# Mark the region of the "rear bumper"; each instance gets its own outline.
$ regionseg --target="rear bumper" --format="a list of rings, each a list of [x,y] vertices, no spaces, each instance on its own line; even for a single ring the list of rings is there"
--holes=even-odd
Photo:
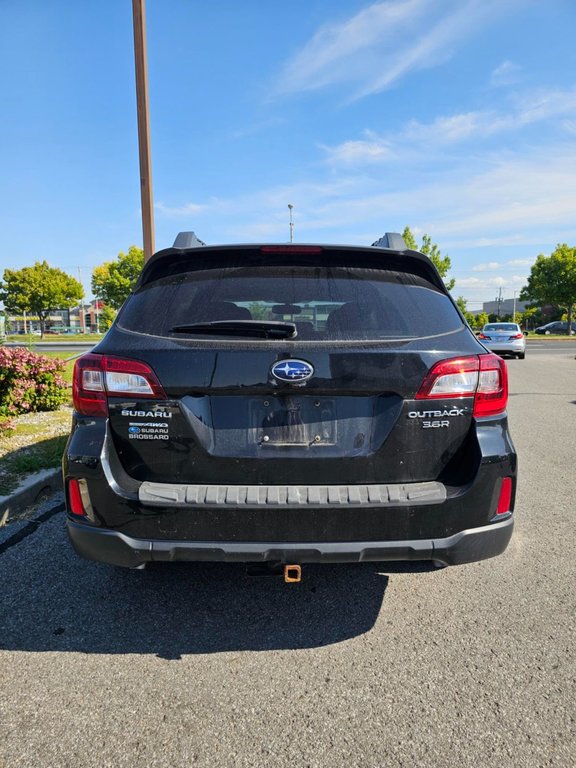
[[[526,342],[521,340],[517,342],[482,342],[489,350],[495,353],[499,353],[520,354],[525,353],[526,346]]]
[[[478,528],[464,530],[446,538],[401,541],[305,542],[284,542],[180,541],[135,539],[116,531],[90,527],[70,519],[67,522],[69,536],[77,553],[85,558],[115,565],[133,568],[148,562],[159,561],[277,562],[284,563],[335,563],[377,561],[439,561],[447,565],[457,565],[497,556],[506,549],[513,531],[513,516],[504,520]]]

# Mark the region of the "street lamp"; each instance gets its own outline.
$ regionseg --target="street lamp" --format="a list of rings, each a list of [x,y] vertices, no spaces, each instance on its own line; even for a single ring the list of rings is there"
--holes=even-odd
[[[85,319],[84,308],[83,297],[81,297],[79,306],[80,310],[79,321],[80,319],[80,329],[81,333],[86,333],[85,324]],[[78,269],[79,281],[83,288],[82,280],[81,267],[79,266],[76,268]]]
[[[292,210],[294,206],[292,204],[288,204],[289,214],[289,225],[290,239],[290,243],[294,242],[293,241],[294,226],[292,218]]]

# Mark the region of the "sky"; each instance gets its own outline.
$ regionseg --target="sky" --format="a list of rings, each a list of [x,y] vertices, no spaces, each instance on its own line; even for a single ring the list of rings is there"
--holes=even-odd
[[[451,259],[456,295],[466,297],[470,311],[481,311],[482,302],[519,294],[537,254],[550,254],[559,242],[576,245],[576,7],[574,0],[396,0],[369,3],[358,0],[210,0],[146,0],[156,250],[170,246],[179,230],[194,230],[206,243],[287,242],[291,204],[295,242],[370,244],[386,231],[401,232],[408,224],[418,239],[426,232]],[[0,0],[0,269],[18,269],[43,259],[81,279],[89,296],[92,269],[142,240],[131,0],[80,3],[69,0]]]

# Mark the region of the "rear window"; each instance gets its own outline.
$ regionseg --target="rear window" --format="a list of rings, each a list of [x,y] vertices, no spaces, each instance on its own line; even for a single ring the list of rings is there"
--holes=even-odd
[[[484,331],[501,332],[518,332],[519,328],[518,324],[506,323],[498,323],[496,324],[489,324],[484,327]]]
[[[193,328],[185,333],[174,331],[178,327],[221,321],[237,322],[240,326],[246,322],[275,321],[296,323],[298,341],[317,341],[403,339],[448,333],[462,328],[462,321],[451,300],[422,275],[390,269],[374,268],[372,260],[363,260],[355,254],[354,259],[339,257],[327,263],[311,263],[310,256],[299,263],[292,257],[284,263],[275,258],[254,265],[247,258],[201,259],[194,269],[179,269],[144,286],[127,301],[118,318],[117,325],[126,330],[157,336],[210,340],[210,333],[194,334]]]

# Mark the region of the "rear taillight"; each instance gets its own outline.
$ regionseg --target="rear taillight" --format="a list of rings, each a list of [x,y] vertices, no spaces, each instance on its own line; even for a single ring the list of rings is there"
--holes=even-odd
[[[489,337],[482,333],[479,333],[478,336],[479,339],[485,339],[483,340],[489,339]]]
[[[493,416],[505,411],[508,397],[507,369],[504,361],[495,354],[482,355],[451,359],[438,362],[429,371],[416,395],[416,399],[436,399],[474,397],[473,416]]]
[[[127,359],[95,354],[85,354],[76,361],[73,378],[73,402],[75,410],[81,415],[98,416],[106,416],[108,412],[107,397],[129,397],[167,399],[164,391],[153,370],[143,362]]]
[[[510,340],[518,340],[523,338],[523,334],[521,333],[520,333],[510,336]]]
[[[478,388],[475,397],[473,415],[477,417],[498,415],[506,410],[508,398],[508,378],[506,364],[502,358],[492,354],[479,356],[479,375]]]

